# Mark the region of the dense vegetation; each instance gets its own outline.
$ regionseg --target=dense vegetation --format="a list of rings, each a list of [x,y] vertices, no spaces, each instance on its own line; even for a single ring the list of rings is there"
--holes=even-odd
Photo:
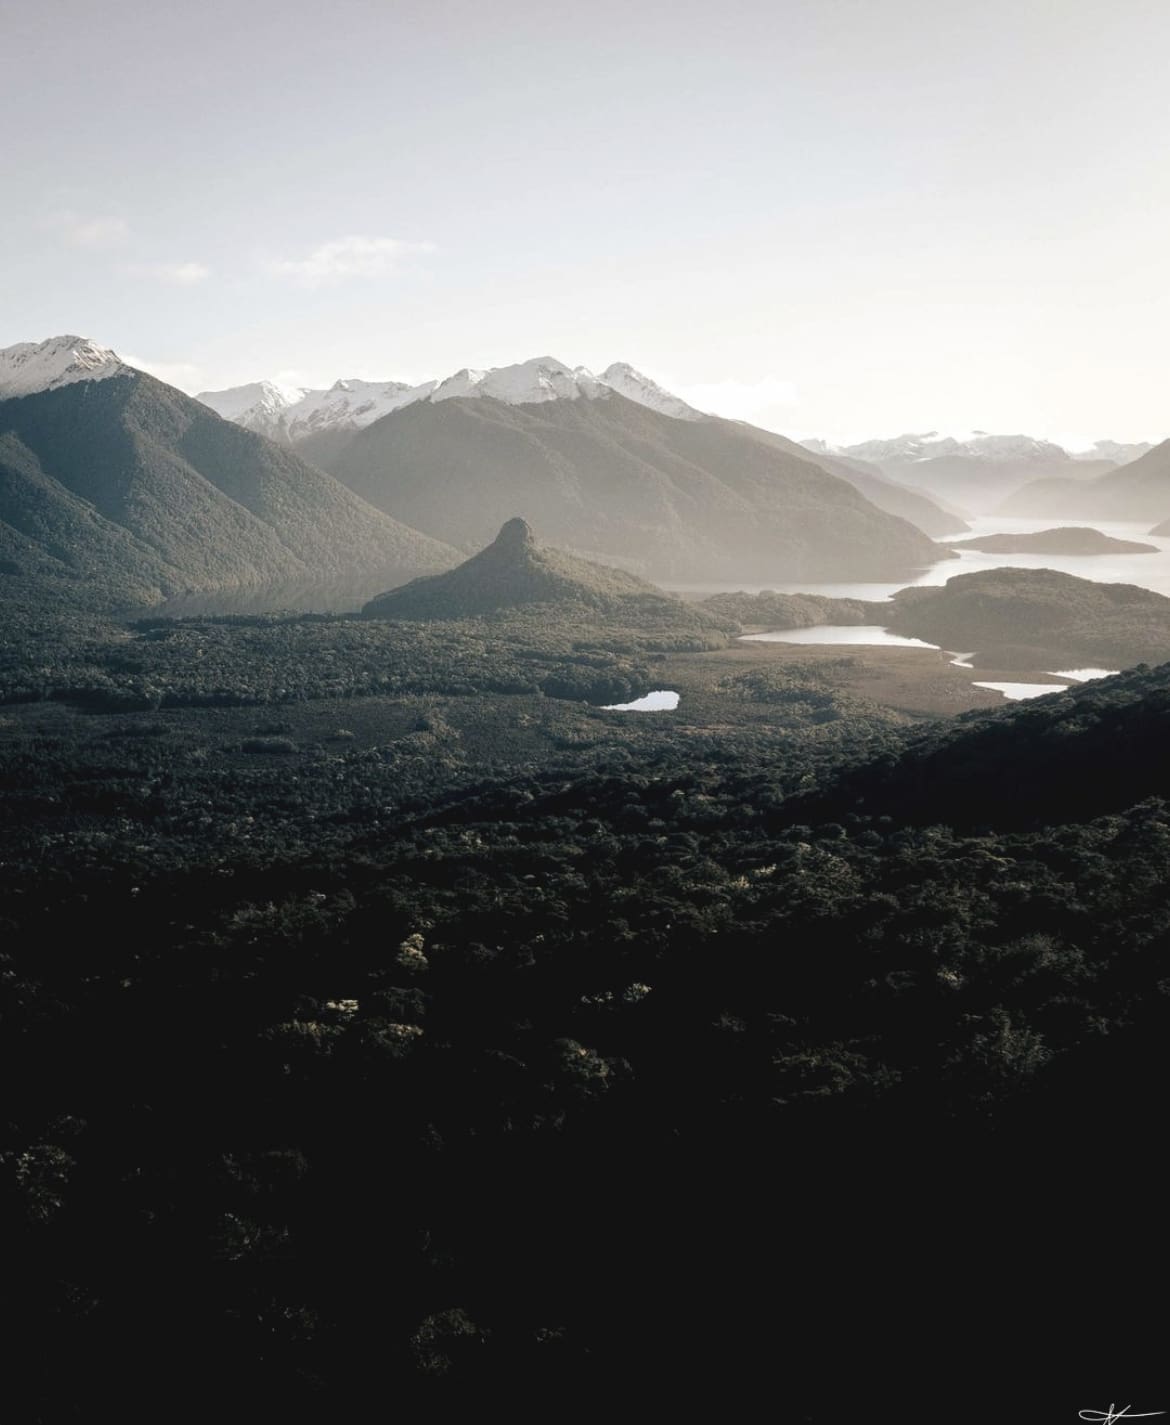
[[[1027,533],[993,533],[953,542],[950,547],[960,549],[966,548],[993,553],[1031,553],[1070,556],[1086,556],[1113,553],[1157,553],[1157,546],[1137,541],[1117,539],[1091,527],[1060,527]]]
[[[1039,671],[1081,666],[1114,667],[1170,659],[1170,599],[1136,585],[1099,583],[1054,571],[1004,568],[955,576],[941,586],[915,586],[899,591],[891,601],[880,602],[772,592],[721,594],[704,599],[699,606],[720,618],[770,630],[826,625],[877,624],[948,649],[972,652],[975,666]]]
[[[705,635],[716,642],[719,634],[737,630],[735,620],[720,619],[696,605],[685,603],[626,571],[590,562],[538,544],[530,526],[520,517],[505,522],[494,542],[453,570],[419,579],[381,595],[363,607],[365,617],[416,620],[464,619],[544,605],[546,620],[561,623],[567,618],[591,622],[600,629],[616,623],[654,635]]]
[[[884,622],[894,630],[953,650],[976,650],[976,666],[1034,669],[1086,666],[1123,667],[1145,662],[1161,662],[1170,657],[1170,599],[1135,585],[1098,583],[1054,571],[1004,568],[956,576],[940,587],[914,587],[898,592]]]
[[[702,600],[700,606],[718,617],[735,621],[742,625],[778,629],[800,628],[821,625],[883,624],[891,611],[888,603],[804,594],[783,594],[767,590],[755,595],[742,592],[713,595]]]
[[[0,731],[0,1006],[6,1103],[1,1140],[10,1390],[28,1393],[31,1419],[87,1418],[95,1399],[117,1398],[124,1419],[156,1418],[160,1398],[235,1415],[343,1415],[370,1401],[444,1411],[463,1388],[569,1400],[586,1388],[708,1381],[729,1397],[757,1377],[795,1419],[870,1418],[908,1373],[956,1421],[985,1392],[1002,1401],[1018,1344],[1047,1391],[1070,1357],[1132,1329],[1124,1301],[1102,1322],[1068,1285],[1155,1228],[1140,1173],[1125,1181],[1125,1217],[1104,1223],[1097,1155],[1149,1154],[1164,1114],[1170,902],[1166,757],[1170,669],[1142,670],[1032,706],[925,728],[838,698],[811,666],[737,671],[713,691],[709,721],[616,714],[537,692],[540,671],[648,685],[654,651],[576,646],[571,632],[514,619],[419,625],[336,619],[155,622],[77,656],[125,689],[150,689],[150,708],[92,712],[74,693],[8,705]]]
[[[362,572],[401,577],[450,566],[456,552],[364,504],[348,490],[289,451],[221,419],[204,405],[139,372],[0,401],[0,595],[25,598],[45,584],[48,598],[65,589],[74,602],[91,607],[148,604],[175,593]]]

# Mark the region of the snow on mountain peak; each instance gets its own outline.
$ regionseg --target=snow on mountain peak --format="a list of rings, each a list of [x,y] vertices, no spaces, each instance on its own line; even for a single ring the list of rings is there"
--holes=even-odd
[[[74,335],[63,335],[38,343],[20,343],[0,350],[0,398],[24,396],[87,380],[101,380],[133,371],[111,349],[102,347],[91,340]]]
[[[554,358],[545,356],[508,366],[483,370],[464,369],[440,384],[428,397],[433,403],[448,399],[489,397],[510,404],[529,404],[561,399],[575,399],[603,394],[604,383],[583,367],[572,369]]]
[[[845,454],[879,462],[916,463],[941,457],[960,457],[989,463],[1031,461],[1048,462],[1070,458],[1063,448],[1050,442],[1022,434],[995,434],[976,430],[957,437],[940,435],[937,431],[904,434],[891,439],[872,440],[844,447]]]
[[[600,379],[604,384],[627,398],[656,411],[678,419],[697,420],[704,418],[701,413],[627,363],[618,362],[610,365],[601,375]]]
[[[258,382],[222,391],[200,393],[199,399],[226,418],[276,439],[294,442],[324,430],[361,428],[392,412],[420,401],[441,402],[453,399],[493,399],[509,405],[539,404],[558,400],[605,399],[615,392],[645,407],[678,419],[699,420],[703,415],[626,363],[614,363],[599,376],[584,366],[573,368],[548,355],[492,369],[464,368],[441,381],[429,381],[413,386],[400,382],[345,378],[324,389],[301,389],[290,392],[270,382]]]
[[[304,393],[302,389],[282,387],[271,381],[263,380],[224,390],[200,392],[196,398],[226,419],[251,426],[263,419],[278,420],[282,412],[301,399]]]
[[[535,404],[561,399],[575,400],[604,398],[615,392],[638,404],[678,419],[695,420],[704,418],[699,412],[626,363],[615,362],[599,375],[584,366],[572,368],[549,355],[512,365],[488,370],[464,369],[440,384],[428,398],[434,402],[458,398],[492,398],[508,404]]]

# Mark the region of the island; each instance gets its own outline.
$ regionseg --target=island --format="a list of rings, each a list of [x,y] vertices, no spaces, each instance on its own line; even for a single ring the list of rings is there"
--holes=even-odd
[[[1067,556],[1158,553],[1157,546],[1141,542],[1117,539],[1091,527],[1058,527],[1030,533],[995,533],[949,542],[953,549],[968,549],[997,554],[1033,554]]]

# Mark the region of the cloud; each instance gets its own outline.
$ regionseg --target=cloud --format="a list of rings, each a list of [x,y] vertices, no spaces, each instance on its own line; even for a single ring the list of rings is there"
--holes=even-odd
[[[354,278],[369,278],[389,274],[399,267],[403,258],[434,251],[434,244],[427,242],[407,242],[391,238],[375,238],[354,235],[325,242],[302,258],[269,260],[264,265],[272,275],[291,279],[309,287]]]
[[[130,239],[130,225],[124,218],[113,215],[84,215],[72,210],[61,210],[51,215],[46,221],[46,226],[57,233],[71,246],[87,248],[107,248],[122,245]]]
[[[781,407],[794,406],[799,400],[798,388],[794,382],[770,374],[750,382],[730,380],[692,385],[672,385],[670,389],[699,410],[729,418],[751,421]]]
[[[125,270],[131,275],[144,277],[179,285],[193,285],[207,279],[211,274],[211,269],[199,262],[167,262],[148,264],[135,264]]]

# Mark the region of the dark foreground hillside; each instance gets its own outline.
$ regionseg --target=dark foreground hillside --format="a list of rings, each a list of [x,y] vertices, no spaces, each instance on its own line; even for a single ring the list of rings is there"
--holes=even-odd
[[[765,1388],[781,1419],[877,1419],[912,1395],[927,1418],[982,1419],[993,1406],[1070,1419],[1152,1354],[1160,1317],[1130,1289],[1163,1269],[1160,1169],[1170,1002],[1170,784],[1164,752],[1170,669],[1144,670],[1024,709],[924,731],[774,676],[719,727],[645,722],[487,680],[506,640],[469,661],[471,623],[411,643],[395,624],[237,621],[176,629],[186,651],[149,662],[153,709],[85,712],[71,698],[10,704],[0,731],[0,1067],[6,1087],[1,1149],[7,1390],[34,1403],[18,1419],[89,1419],[95,1400],[117,1399],[120,1418],[339,1418],[376,1411],[444,1416],[468,1396],[559,1414],[599,1390],[620,1417],[647,1391],[714,1389],[733,1419]],[[396,683],[378,694],[325,679],[275,709],[167,699],[200,646],[225,685],[262,664],[263,641],[303,629],[380,642]],[[443,686],[436,667],[444,648],[473,682]],[[454,755],[473,717],[480,755]],[[1015,801],[1021,762],[1033,769],[1025,809]],[[306,665],[284,644],[276,668]]]

